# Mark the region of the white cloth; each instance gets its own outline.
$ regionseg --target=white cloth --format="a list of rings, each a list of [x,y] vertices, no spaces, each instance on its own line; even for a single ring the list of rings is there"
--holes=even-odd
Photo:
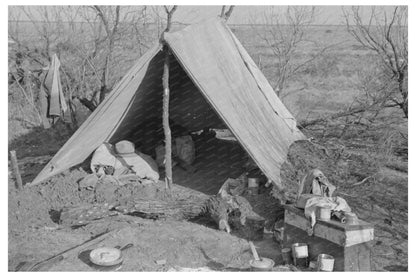
[[[65,98],[63,92],[61,83],[59,70],[60,66],[60,62],[56,54],[53,54],[52,61],[49,70],[45,79],[45,86],[48,90],[49,96],[49,116],[61,116],[61,114],[66,112],[67,106]]]
[[[142,178],[146,178],[155,181],[159,180],[159,174],[156,163],[151,157],[145,154],[141,153],[138,154],[134,153],[126,155],[121,156],[115,154],[114,150],[112,145],[108,143],[104,143],[98,147],[94,153],[91,162],[91,169],[93,173],[98,173],[95,168],[105,166],[111,166],[115,168],[115,172],[119,172],[128,171],[129,168],[137,175]],[[114,175],[119,175],[115,173]]]
[[[139,155],[135,153],[124,156],[117,156],[118,159],[125,162],[125,164],[129,165],[136,175],[143,179],[145,178],[149,179],[153,181],[158,181],[159,179],[159,174],[157,170],[157,166],[155,167],[148,163],[145,159],[151,159],[151,157],[146,155],[146,157],[144,158]],[[143,155],[145,154],[140,154]]]
[[[318,207],[323,207],[331,209],[331,211],[338,211],[351,212],[351,209],[347,203],[343,198],[339,197],[323,197],[317,196],[311,198],[307,200],[305,207],[305,214],[306,218],[310,219],[311,224],[311,228],[313,228],[316,222],[316,212]]]

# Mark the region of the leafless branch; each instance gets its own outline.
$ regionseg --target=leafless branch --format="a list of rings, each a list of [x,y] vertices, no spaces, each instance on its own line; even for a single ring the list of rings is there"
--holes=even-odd
[[[403,6],[395,6],[391,14],[387,13],[386,8],[382,7],[382,12],[378,12],[379,7],[372,7],[370,15],[367,23],[365,23],[360,12],[360,7],[352,7],[349,11],[343,8],[344,17],[348,32],[361,45],[377,54],[379,61],[386,67],[387,72],[380,72],[379,77],[380,81],[384,82],[383,88],[365,92],[366,94],[373,102],[377,101],[381,107],[385,108],[390,107],[399,106],[407,119],[408,113],[408,99],[407,76],[408,63],[407,40],[407,7]]]
[[[314,55],[305,61],[299,63],[295,63],[293,58],[299,46],[303,43],[307,42],[306,34],[306,29],[314,20],[316,11],[315,7],[296,7],[290,6],[283,10],[277,10],[273,7],[263,13],[262,23],[266,25],[265,30],[259,31],[257,28],[253,27],[256,34],[271,50],[274,56],[277,80],[275,90],[279,97],[283,96],[284,87],[287,79],[294,75],[308,64],[312,62],[323,54],[323,53],[332,46],[323,47]]]
[[[229,21],[228,20],[230,17],[235,6],[234,5],[230,5],[227,11],[224,10],[226,10],[226,6],[224,5],[223,4],[220,17],[224,19],[225,21]]]
[[[169,32],[171,27],[172,22],[172,18],[173,14],[176,10],[178,6],[176,5],[175,5],[169,10],[170,9],[166,6],[164,6],[165,11],[167,15],[167,20],[166,27],[164,32]]]

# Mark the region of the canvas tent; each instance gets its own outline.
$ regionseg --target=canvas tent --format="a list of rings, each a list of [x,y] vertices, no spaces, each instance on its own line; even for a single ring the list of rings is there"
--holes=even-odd
[[[276,183],[280,183],[280,168],[285,159],[290,145],[297,140],[304,139],[304,135],[296,128],[296,121],[279,99],[266,79],[224,21],[217,17],[197,24],[188,26],[181,31],[165,34],[164,39],[172,53],[170,60],[170,91],[171,91],[169,116],[176,123],[192,131],[200,130],[207,127],[214,128],[228,128],[266,176]],[[82,162],[103,142],[114,143],[123,139],[127,139],[143,146],[145,151],[153,147],[154,130],[162,126],[162,105],[163,93],[162,80],[164,56],[162,45],[158,44],[143,55],[99,106],[58,152],[39,174],[31,184],[39,183],[54,175]]]

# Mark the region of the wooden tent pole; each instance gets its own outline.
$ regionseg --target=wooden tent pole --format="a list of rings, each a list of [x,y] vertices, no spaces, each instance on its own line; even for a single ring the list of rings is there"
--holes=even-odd
[[[169,48],[165,45],[165,55],[163,77],[163,125],[165,140],[165,180],[167,188],[170,189],[173,181],[172,176],[172,159],[171,132],[169,124],[169,101],[170,97],[169,80],[169,56],[170,52]]]
[[[164,41],[163,37],[164,33],[169,32],[171,26],[172,16],[177,8],[176,4],[170,11],[165,5],[164,7],[167,14],[167,25],[161,39],[164,44],[164,50],[165,54],[163,76],[163,126],[165,138],[165,180],[167,188],[171,190],[172,185],[173,181],[172,174],[172,143],[171,132],[169,124],[169,101],[170,97],[169,80],[169,61],[170,51],[168,45]]]

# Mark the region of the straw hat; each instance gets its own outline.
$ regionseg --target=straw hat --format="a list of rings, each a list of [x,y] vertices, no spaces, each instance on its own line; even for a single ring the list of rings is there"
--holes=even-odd
[[[115,144],[115,150],[116,154],[122,157],[136,156],[137,155],[135,152],[135,147],[134,143],[131,142],[126,140],[122,140]]]

